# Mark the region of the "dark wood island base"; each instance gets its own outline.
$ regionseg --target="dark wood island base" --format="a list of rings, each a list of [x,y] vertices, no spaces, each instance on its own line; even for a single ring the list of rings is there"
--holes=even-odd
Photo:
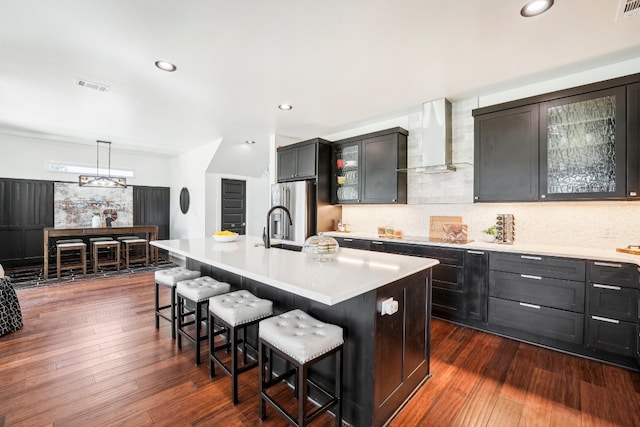
[[[345,345],[344,350],[343,420],[353,426],[381,426],[390,420],[430,375],[429,365],[431,325],[431,269],[429,268],[334,305],[326,305],[199,261],[187,258],[187,268],[229,283],[235,288],[246,289],[261,298],[266,298],[274,301],[274,314],[298,308],[323,321],[341,326],[344,330]],[[328,387],[333,383],[333,367],[330,360],[322,362],[310,375],[313,380]],[[380,315],[381,302],[391,297],[398,302],[398,312],[388,315]]]

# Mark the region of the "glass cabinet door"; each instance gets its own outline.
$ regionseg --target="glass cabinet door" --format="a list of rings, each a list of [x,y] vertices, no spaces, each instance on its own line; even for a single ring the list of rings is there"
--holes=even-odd
[[[625,88],[621,87],[555,100],[541,104],[540,117],[540,199],[557,200],[619,198],[625,196],[625,105]]]
[[[332,186],[334,203],[342,204],[343,203],[358,203],[360,199],[360,143],[339,145],[334,148],[334,161],[333,168],[334,170]]]

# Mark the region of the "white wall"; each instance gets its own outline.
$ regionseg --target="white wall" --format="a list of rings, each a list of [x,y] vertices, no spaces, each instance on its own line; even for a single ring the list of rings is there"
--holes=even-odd
[[[47,171],[49,162],[62,162],[96,167],[96,146],[62,142],[18,136],[0,134],[0,178],[32,179],[77,182],[78,178],[76,174],[56,173]],[[131,169],[135,171],[135,178],[126,179],[129,185],[159,186],[167,187],[171,184],[168,172],[170,159],[165,156],[158,156],[151,153],[134,152],[117,149],[117,144],[112,144],[111,165],[113,169],[118,168]],[[106,167],[108,158],[101,151],[100,168]]]
[[[170,214],[171,218],[170,239],[200,238],[206,236],[207,200],[207,169],[222,140],[214,142],[171,159],[170,164],[170,181],[171,193]],[[186,214],[181,213],[179,203],[179,194],[183,187],[189,188],[190,196],[190,208]]]

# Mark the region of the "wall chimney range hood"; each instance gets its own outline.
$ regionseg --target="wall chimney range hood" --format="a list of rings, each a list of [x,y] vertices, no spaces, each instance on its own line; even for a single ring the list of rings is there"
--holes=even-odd
[[[422,161],[421,165],[415,168],[415,172],[422,173],[443,173],[455,171],[456,167],[452,163],[452,107],[450,102],[444,98],[431,101],[422,104],[422,133],[421,137],[422,153]]]

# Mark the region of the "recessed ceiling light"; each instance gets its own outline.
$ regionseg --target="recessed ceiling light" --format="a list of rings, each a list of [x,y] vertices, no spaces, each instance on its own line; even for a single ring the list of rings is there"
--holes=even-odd
[[[284,103],[286,104],[280,104],[278,107],[279,109],[284,110],[290,110],[294,107],[292,105],[288,104]]]
[[[255,141],[253,140],[245,140],[244,142],[247,144],[255,144]]]
[[[520,14],[524,17],[531,17],[536,16],[545,12],[553,6],[555,0],[531,0],[521,9]]]
[[[175,71],[177,68],[175,65],[169,62],[160,60],[155,62],[155,66],[160,69],[164,71],[171,72]]]

